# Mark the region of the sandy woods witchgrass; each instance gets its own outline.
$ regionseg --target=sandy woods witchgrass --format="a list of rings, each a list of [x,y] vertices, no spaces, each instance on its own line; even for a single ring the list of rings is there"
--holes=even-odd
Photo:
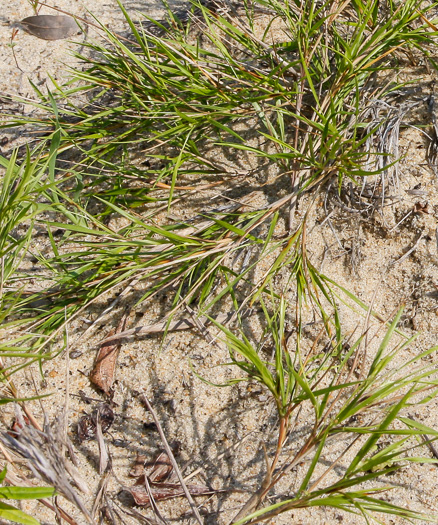
[[[283,297],[279,300],[271,296],[270,307],[262,301],[266,321],[266,332],[257,346],[252,343],[242,327],[237,335],[224,326],[220,326],[228,344],[232,365],[240,368],[244,376],[236,381],[252,380],[260,383],[269,390],[275,402],[279,421],[278,436],[274,454],[269,458],[265,450],[266,462],[263,482],[234,519],[234,524],[255,523],[269,519],[289,510],[322,506],[332,506],[372,520],[375,513],[388,513],[407,518],[431,520],[435,518],[395,506],[377,496],[389,490],[391,485],[389,476],[410,462],[437,462],[417,453],[425,443],[417,439],[430,431],[436,440],[437,432],[403,415],[404,408],[426,403],[436,395],[437,387],[435,364],[424,366],[424,358],[437,349],[431,349],[404,360],[402,365],[394,366],[393,360],[403,354],[417,337],[407,338],[401,334],[398,343],[394,344],[398,323],[402,315],[401,309],[383,335],[374,358],[367,370],[357,374],[355,361],[362,352],[367,350],[364,333],[334,347],[328,352],[318,353],[316,343],[307,351],[301,339],[301,329],[291,336],[286,330],[287,304]],[[294,471],[293,490],[288,490],[286,496],[276,496],[266,508],[258,509],[259,505],[275,486]],[[328,461],[327,456],[341,440],[342,445]],[[303,421],[307,421],[307,433],[299,434]]]
[[[262,312],[276,352],[270,360],[246,338],[223,326],[235,362],[252,378],[263,383],[273,395],[279,415],[279,438],[273,458],[268,453],[266,482],[236,519],[241,523],[263,519],[298,506],[330,505],[363,513],[403,511],[369,495],[375,489],[357,487],[390,471],[412,444],[408,438],[419,434],[436,435],[432,429],[419,428],[399,414],[421,390],[433,387],[430,370],[409,371],[396,378],[385,367],[391,362],[384,352],[400,317],[394,320],[370,369],[366,370],[361,336],[344,356],[346,338],[336,304],[345,296],[357,305],[361,302],[317,270],[307,254],[308,218],[331,184],[341,197],[348,181],[362,204],[368,193],[365,218],[385,205],[385,190],[394,182],[387,174],[397,160],[377,137],[392,109],[409,95],[397,75],[416,56],[427,62],[435,47],[434,3],[425,8],[420,1],[389,1],[337,2],[250,2],[239,5],[193,3],[191,15],[183,20],[169,9],[166,23],[144,18],[135,24],[121,5],[130,32],[119,36],[100,25],[106,44],[87,44],[88,52],[80,57],[86,68],[72,71],[72,81],[45,94],[35,88],[38,97],[33,118],[8,116],[5,127],[21,126],[42,138],[27,156],[0,159],[8,174],[3,182],[2,201],[2,300],[4,327],[16,330],[17,336],[1,346],[7,360],[5,379],[23,365],[56,357],[67,323],[114,291],[126,300],[135,292],[135,308],[165,290],[174,296],[167,320],[189,307],[200,315],[233,305],[237,313],[250,306]],[[360,451],[339,481],[323,489],[314,477],[322,451],[340,434],[367,436],[351,443]],[[256,508],[284,474],[309,454],[312,459],[294,496],[257,512]],[[294,457],[279,466],[280,457],[302,403],[311,403],[315,416],[314,428]],[[322,327],[327,356],[320,361],[302,353],[303,326],[312,315]],[[26,287],[20,261],[30,255],[39,263],[38,289]],[[294,352],[284,346],[284,320],[287,310],[293,314],[296,336]],[[51,253],[40,253],[31,242],[36,227],[46,229]],[[350,425],[351,417],[378,407],[376,419],[363,426]],[[377,441],[385,434],[404,436],[376,452]],[[174,219],[181,207],[192,210],[191,217]],[[370,116],[375,106],[388,108],[375,119]],[[352,376],[351,364],[360,368],[360,377]],[[292,299],[287,302],[282,297],[290,287]],[[270,262],[262,271],[260,261]]]

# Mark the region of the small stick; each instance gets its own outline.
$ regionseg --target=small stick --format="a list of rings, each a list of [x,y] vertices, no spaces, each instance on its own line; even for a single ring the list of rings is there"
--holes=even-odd
[[[393,266],[398,263],[400,263],[409,257],[410,254],[414,252],[417,248],[420,242],[423,238],[423,234],[421,234],[413,246],[404,254],[398,259],[391,262],[388,266],[388,267]]]
[[[193,513],[197,520],[200,525],[203,525],[203,521],[198,510],[196,505],[192,497],[185,484],[184,479],[170,447],[164,434],[163,430],[159,421],[148,399],[145,394],[141,394],[140,399],[145,405],[151,414],[156,425],[162,441],[166,452],[168,456],[171,461],[176,474],[187,499],[189,502],[192,509]]]
[[[431,440],[425,435],[421,435],[421,437],[424,443],[429,449],[435,458],[438,459],[438,453],[437,449],[433,446]]]
[[[160,321],[150,325],[140,326],[117,333],[107,337],[100,342],[101,345],[107,344],[116,341],[130,337],[139,336],[163,332],[166,330],[169,332],[174,331],[186,330],[197,327],[194,319],[179,319],[170,323],[169,324],[167,316]],[[211,316],[217,323],[222,324],[229,323],[235,314],[234,311],[226,314],[220,314],[216,316]],[[202,316],[197,319],[201,325],[209,322],[208,318]],[[242,313],[242,317],[250,314],[252,310],[248,309]]]

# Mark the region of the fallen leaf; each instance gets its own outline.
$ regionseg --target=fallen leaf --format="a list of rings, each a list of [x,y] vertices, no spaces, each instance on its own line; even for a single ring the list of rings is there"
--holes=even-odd
[[[89,376],[90,381],[97,387],[103,391],[106,395],[110,395],[112,386],[114,381],[114,377],[117,360],[120,349],[120,342],[114,343],[102,343],[95,361],[93,369]],[[127,315],[124,315],[121,320],[116,330],[109,333],[113,335],[123,331],[126,323]]]
[[[38,15],[25,18],[20,23],[24,30],[40,39],[49,40],[57,40],[67,38],[79,32],[79,27],[74,18],[62,15]]]

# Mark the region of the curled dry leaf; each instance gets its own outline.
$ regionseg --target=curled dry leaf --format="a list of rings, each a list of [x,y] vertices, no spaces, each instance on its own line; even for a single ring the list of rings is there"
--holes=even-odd
[[[111,426],[114,420],[114,412],[108,403],[101,403],[93,412],[91,415],[87,414],[81,417],[78,423],[77,431],[80,441],[90,440],[96,437],[97,420],[99,414],[100,423],[102,432],[105,433]]]
[[[65,39],[79,32],[79,27],[74,18],[62,15],[38,15],[25,18],[20,23],[24,30],[40,39],[53,40]]]
[[[155,483],[164,481],[168,479],[173,469],[171,461],[166,452],[162,451],[156,458],[155,460],[148,462],[147,457],[141,454],[137,455],[133,468],[129,471],[129,476],[137,478],[146,475],[150,482],[155,482]],[[174,443],[172,447],[175,452],[179,447],[179,443]]]

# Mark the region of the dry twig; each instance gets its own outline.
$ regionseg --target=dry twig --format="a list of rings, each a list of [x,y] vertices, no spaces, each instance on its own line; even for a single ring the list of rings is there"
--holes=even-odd
[[[203,525],[203,521],[196,505],[185,483],[181,472],[175,459],[172,451],[168,443],[160,423],[146,395],[142,394],[140,397],[140,399],[145,405],[151,414],[157,427],[159,433],[163,444],[167,454],[172,463],[174,469],[186,497],[189,502],[192,509],[193,513],[197,520],[200,525]]]

